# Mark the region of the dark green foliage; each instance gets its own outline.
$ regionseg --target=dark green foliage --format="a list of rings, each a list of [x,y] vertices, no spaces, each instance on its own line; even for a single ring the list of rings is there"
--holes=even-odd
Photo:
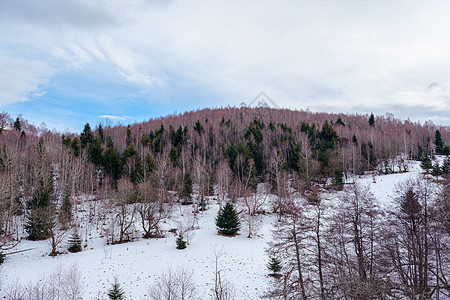
[[[352,141],[355,145],[358,145],[358,141],[356,136],[357,135],[353,134]]]
[[[343,176],[343,172],[340,170],[338,169],[334,171],[333,183],[334,187],[338,190],[342,190],[344,186]]]
[[[334,148],[338,145],[339,137],[334,129],[331,124],[327,121],[325,121],[320,132],[319,133],[319,137],[317,145],[318,155],[318,160],[321,164],[321,171],[323,175],[328,176],[333,176],[333,170],[330,170],[329,165],[330,167],[330,159],[334,151],[329,151]]]
[[[100,123],[97,128],[97,130],[101,143],[104,143],[105,141],[104,132],[102,124]]]
[[[314,145],[316,141],[316,139],[318,135],[318,131],[315,124],[310,125],[307,123],[303,121],[302,120],[301,127],[301,131],[308,134],[308,137],[311,143],[311,145]]]
[[[341,125],[345,127],[345,124],[340,116],[339,116],[335,123],[337,125]]]
[[[436,130],[435,133],[435,143],[434,141],[436,148],[436,154],[443,154],[445,144],[443,143],[441,134],[439,130]]]
[[[263,150],[261,146],[257,144],[255,144],[251,139],[247,144],[245,149],[244,150],[244,155],[246,162],[246,168],[248,169],[249,158],[253,160],[257,176],[262,176],[264,171],[265,165],[263,154]],[[251,170],[246,170],[249,171]]]
[[[442,175],[442,170],[439,164],[436,162],[433,166],[431,171],[431,175],[435,176],[436,177],[440,177],[438,176]]]
[[[51,183],[44,183],[44,180],[41,179],[39,182],[39,186],[38,187],[35,191],[33,195],[32,199],[29,200],[27,204],[28,209],[47,208],[50,204],[50,195],[52,190]]]
[[[298,171],[298,163],[300,159],[302,156],[302,149],[300,143],[296,142],[291,142],[287,151],[287,163],[290,169],[297,171]]]
[[[442,155],[444,155],[449,156],[450,154],[450,145],[446,145],[443,150]]]
[[[28,235],[28,240],[43,240],[48,238],[51,236],[51,232],[54,226],[54,223],[51,217],[51,214],[48,209],[44,208],[38,208],[32,210],[27,217],[27,222],[24,227]]]
[[[115,278],[114,283],[110,289],[109,289],[107,294],[110,300],[123,300],[124,298],[124,292],[117,280],[117,278]]]
[[[6,258],[6,254],[2,251],[0,250],[0,264],[1,266],[4,262]],[[2,245],[0,245],[0,249],[4,246]]]
[[[282,268],[280,260],[272,256],[268,264],[267,263],[267,267],[272,273],[274,275],[281,271]]]
[[[223,208],[219,210],[219,211],[218,215],[216,219],[216,225],[220,233],[224,234],[225,235],[234,235],[240,228],[240,222],[236,211],[231,203],[232,202],[227,202]]]
[[[272,132],[275,131],[276,127],[275,129],[275,125],[271,120],[268,126],[268,127]]]
[[[373,168],[376,166],[377,160],[374,149],[373,145],[370,141],[366,143],[364,141],[361,145],[361,156],[368,162],[369,168]]]
[[[179,235],[176,241],[177,246],[176,249],[181,250],[186,248],[187,246],[186,241],[184,241],[181,235]]]
[[[81,149],[81,143],[79,138],[77,137],[73,139],[70,146],[72,150],[75,157],[78,157],[80,153]]]
[[[72,204],[70,201],[70,193],[68,190],[68,188],[67,187],[64,191],[61,209],[60,214],[60,220],[63,224],[64,223],[71,220],[72,215]]]
[[[124,171],[123,166],[128,166],[124,169],[126,171],[124,175],[128,176],[133,183],[137,183],[141,181],[144,177],[144,171],[141,160],[137,151],[134,144],[130,143],[124,151],[122,155],[122,165],[121,167]]]
[[[450,174],[450,158],[446,158],[444,161],[441,170],[442,168],[442,173],[445,174]]]
[[[160,127],[160,128],[155,131],[156,132],[150,131],[149,136],[149,138],[151,142],[152,149],[154,153],[161,153],[165,145],[163,136],[165,131],[164,125],[162,123]]]
[[[92,142],[93,136],[89,123],[86,123],[84,127],[83,131],[80,135],[80,137],[81,147],[84,148],[89,144]]]
[[[132,142],[132,139],[131,134],[132,134],[131,130],[131,126],[129,125],[127,126],[126,137],[126,144],[127,146],[131,144],[130,143]]]
[[[178,152],[175,146],[172,146],[170,150],[169,155],[171,161],[174,167],[176,167],[178,164]]]
[[[181,196],[182,204],[185,205],[192,204],[192,192],[193,190],[192,181],[191,177],[189,173],[186,173],[183,180],[183,188]]]
[[[99,137],[92,137],[91,142],[88,146],[88,155],[89,161],[93,163],[98,166],[102,165],[103,161],[102,162],[103,156],[102,158],[103,149],[102,144]]]
[[[68,251],[72,252],[73,253],[80,252],[82,249],[82,242],[78,234],[76,232],[72,234],[68,241]]]
[[[427,155],[423,157],[421,164],[421,168],[425,170],[427,174],[433,167],[432,162],[430,157]]]
[[[141,182],[144,178],[144,171],[143,166],[141,162],[141,160],[139,156],[136,156],[135,160],[134,165],[129,175],[130,179],[132,183],[137,183]]]
[[[152,156],[148,153],[145,157],[144,162],[144,166],[146,174],[148,175],[152,173],[156,170],[157,166],[155,161]]]
[[[204,128],[200,121],[198,119],[195,123],[194,128],[193,126],[193,130],[197,132],[200,136],[204,131]]]
[[[62,145],[66,148],[70,148],[71,143],[71,139],[70,137],[66,137],[63,133],[62,138]]]
[[[335,147],[339,141],[339,137],[334,129],[331,124],[327,121],[325,121],[324,126],[323,124],[322,129],[319,134],[319,140],[320,138],[319,144],[319,148],[323,147],[326,149],[331,149]]]
[[[368,121],[369,125],[373,127],[375,126],[375,120],[374,115],[375,114],[371,113]]]
[[[41,137],[39,140],[37,145],[36,146],[36,150],[41,159],[43,157],[44,157],[47,152],[45,145],[44,139]]]
[[[112,176],[112,178],[116,181],[120,179],[122,175],[122,173],[123,165],[119,154],[115,148],[111,138],[109,136],[107,139],[107,148],[103,157],[103,165],[107,173]]]
[[[22,126],[21,127],[21,122],[19,117],[17,117],[13,125],[13,128],[18,131],[20,131]]]
[[[412,220],[417,218],[420,213],[422,209],[422,207],[419,202],[418,200],[418,196],[414,191],[414,190],[410,188],[407,191],[401,199],[400,208],[401,212],[402,212],[405,219],[409,219]]]
[[[127,147],[124,151],[122,155],[122,159],[125,161],[129,158],[137,157],[138,153],[136,149],[134,144],[132,143],[127,146]]]
[[[420,144],[417,145],[418,149],[418,155],[417,159],[420,160],[424,159],[423,158],[426,154],[425,150],[423,148]]]
[[[170,136],[172,144],[172,145],[178,149],[180,149],[180,148],[184,141],[186,135],[188,131],[187,127],[184,127],[184,128],[180,125],[178,129],[175,131],[170,125]]]
[[[263,122],[255,118],[249,125],[245,134],[245,138],[248,139],[251,137],[249,136],[253,136],[254,140],[255,140],[256,144],[260,144],[262,142],[263,138],[262,129],[264,129],[265,126]]]

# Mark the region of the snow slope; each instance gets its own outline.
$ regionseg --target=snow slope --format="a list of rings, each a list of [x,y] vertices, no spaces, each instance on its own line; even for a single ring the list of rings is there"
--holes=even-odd
[[[38,280],[44,275],[54,272],[57,268],[77,266],[81,274],[83,289],[83,299],[101,299],[106,297],[106,293],[116,276],[128,299],[143,299],[149,286],[164,272],[182,267],[193,270],[196,284],[202,298],[207,299],[214,284],[215,258],[218,254],[219,269],[223,270],[222,276],[234,285],[238,299],[257,299],[265,290],[269,281],[266,265],[268,260],[265,249],[271,237],[271,229],[275,216],[261,216],[259,232],[254,238],[247,238],[247,231],[243,223],[241,234],[235,237],[226,237],[218,235],[215,226],[215,219],[218,209],[218,204],[212,201],[210,209],[199,214],[199,229],[192,231],[188,247],[183,250],[176,250],[175,235],[167,231],[166,238],[150,239],[139,239],[133,242],[116,245],[106,245],[105,239],[100,237],[100,232],[95,232],[88,238],[87,247],[80,253],[66,253],[52,258],[48,255],[51,246],[45,241],[34,242],[23,240],[13,251],[32,249],[9,256],[1,268],[1,284],[2,290],[9,285],[18,282],[25,283]],[[410,172],[397,174],[376,176],[376,183],[374,183],[371,175],[358,178],[357,182],[369,185],[376,198],[386,206],[390,206],[396,184],[420,173],[420,168],[417,163],[411,162]],[[182,218],[178,208],[174,210],[172,218],[164,225],[166,230],[177,227],[177,222]],[[184,216],[191,214],[192,207],[182,207]]]

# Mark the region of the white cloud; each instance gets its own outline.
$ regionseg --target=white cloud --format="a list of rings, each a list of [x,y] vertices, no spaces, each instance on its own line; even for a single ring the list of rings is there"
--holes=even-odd
[[[100,115],[99,118],[109,119],[112,120],[123,121],[132,119],[132,117],[126,116],[110,115]]]
[[[53,74],[53,69],[49,67],[46,63],[40,61],[26,60],[14,58],[0,52],[0,64],[2,67],[2,72],[0,72],[0,105],[3,105],[11,103],[25,101],[33,97],[37,97],[45,93],[45,89],[41,88],[47,83],[49,77]]]
[[[405,106],[409,113],[422,120],[432,115],[450,125],[450,117],[442,117],[435,108],[448,109],[449,101],[447,90],[430,92],[425,89],[432,82],[450,83],[450,39],[450,22],[446,13],[450,8],[450,4],[443,0],[430,4],[419,1],[351,1],[339,2],[330,0],[308,1],[207,1],[203,0],[181,1],[142,0],[124,1],[69,1],[45,0],[45,10],[30,0],[19,0],[1,4],[0,23],[0,49],[15,43],[25,48],[38,49],[36,61],[44,61],[55,68],[83,70],[88,64],[101,68],[105,63],[118,74],[104,73],[105,77],[119,75],[126,81],[150,93],[152,88],[177,86],[213,92],[233,104],[252,100],[262,89],[281,106],[350,112],[358,111],[390,112],[405,118]],[[31,84],[28,90],[35,91],[38,84]],[[18,84],[28,79],[16,76]]]

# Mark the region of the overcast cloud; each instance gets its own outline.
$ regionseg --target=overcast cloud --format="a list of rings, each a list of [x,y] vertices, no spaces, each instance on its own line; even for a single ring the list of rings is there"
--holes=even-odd
[[[10,106],[17,101],[39,102],[49,92],[59,89],[58,103],[63,107],[69,90],[83,90],[91,104],[108,102],[109,94],[99,93],[96,84],[110,87],[125,84],[129,89],[116,91],[124,110],[111,110],[104,105],[101,112],[83,113],[90,120],[106,115],[112,116],[131,115],[137,122],[143,115],[132,111],[165,103],[163,114],[207,106],[236,105],[243,101],[250,102],[261,91],[265,91],[279,106],[330,112],[392,113],[397,117],[423,121],[431,119],[437,124],[450,125],[450,21],[450,4],[446,1],[271,1],[210,1],[202,0],[170,1],[118,0],[114,1],[52,0],[0,0],[0,64],[3,70],[0,76],[0,105],[27,116],[25,106]],[[73,74],[91,80],[88,86],[69,80]],[[182,102],[183,95],[190,93],[189,103]],[[135,91],[134,98],[127,102],[130,89]]]

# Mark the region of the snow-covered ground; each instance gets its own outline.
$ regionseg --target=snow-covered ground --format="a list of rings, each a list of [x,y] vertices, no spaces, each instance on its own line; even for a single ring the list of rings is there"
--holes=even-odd
[[[266,286],[267,268],[266,269],[267,258],[265,254],[266,238],[270,236],[270,231],[273,218],[269,216],[262,217],[258,234],[252,238],[248,238],[244,228],[242,234],[234,237],[226,237],[218,235],[215,226],[215,219],[218,209],[218,204],[212,204],[211,208],[199,214],[199,229],[191,232],[190,243],[185,250],[176,250],[176,236],[168,232],[165,238],[149,239],[139,239],[133,242],[114,245],[106,245],[105,239],[100,238],[99,233],[95,234],[88,238],[87,246],[81,253],[69,253],[50,258],[50,244],[46,241],[33,241],[23,240],[13,251],[18,251],[28,249],[32,250],[10,255],[7,260],[1,267],[2,279],[1,283],[2,289],[18,281],[22,283],[39,280],[44,275],[48,275],[54,272],[59,268],[67,269],[76,265],[81,274],[83,290],[83,299],[97,299],[98,295],[103,296],[111,286],[116,276],[128,299],[142,299],[146,293],[148,288],[158,277],[163,272],[167,272],[169,268],[175,271],[181,267],[194,272],[194,280],[200,293],[206,300],[214,283],[215,266],[216,254],[218,258],[218,263],[223,278],[232,282],[237,294],[247,295],[253,299],[257,298],[264,290]],[[175,210],[172,218],[165,227],[177,228],[176,220],[181,217],[179,210]],[[187,212],[191,207],[182,207]]]
[[[116,276],[128,299],[144,299],[149,286],[157,280],[161,273],[182,268],[193,271],[193,278],[203,299],[208,299],[214,284],[215,265],[216,255],[224,279],[229,280],[234,286],[238,299],[256,299],[263,294],[270,279],[266,265],[268,260],[265,249],[271,237],[271,228],[276,216],[266,215],[258,219],[259,232],[252,238],[247,238],[246,224],[242,224],[240,235],[233,237],[225,237],[217,234],[215,219],[219,208],[217,203],[211,201],[210,209],[199,214],[198,229],[191,232],[189,244],[185,250],[176,250],[176,236],[166,231],[166,237],[155,239],[139,239],[129,243],[113,245],[106,245],[105,238],[100,237],[100,232],[93,231],[88,238],[87,246],[81,253],[66,253],[53,257],[49,257],[50,245],[46,240],[36,242],[23,240],[13,251],[29,250],[8,256],[6,261],[1,267],[1,290],[16,282],[25,283],[39,280],[43,276],[53,273],[59,268],[68,268],[76,266],[80,272],[83,289],[83,299],[103,299]],[[410,162],[410,172],[376,176],[375,184],[371,175],[361,177],[356,181],[369,186],[377,199],[384,205],[389,205],[394,195],[394,190],[397,183],[420,174],[420,168],[418,162]],[[163,226],[166,230],[177,227],[177,222],[182,218],[179,209],[175,208],[171,219]],[[183,207],[185,218],[191,207]]]

